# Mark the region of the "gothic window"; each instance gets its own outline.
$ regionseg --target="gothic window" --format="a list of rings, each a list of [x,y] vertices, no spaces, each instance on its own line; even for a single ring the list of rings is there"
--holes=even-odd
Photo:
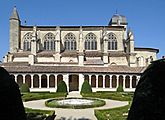
[[[32,32],[31,34],[30,32],[26,34],[23,38],[23,50],[26,51],[30,51],[31,49],[31,44],[32,36]]]
[[[96,35],[92,33],[90,33],[86,35],[85,40],[85,49],[88,50],[97,50],[97,46]]]
[[[45,35],[44,38],[44,49],[47,50],[55,50],[55,35],[53,33],[49,33]]]
[[[108,35],[108,50],[117,50],[117,39],[115,35],[116,34],[110,33]]]
[[[69,33],[65,36],[64,40],[65,40],[64,44],[65,48],[65,50],[71,51],[72,50],[76,50],[76,38],[74,34],[70,33]]]

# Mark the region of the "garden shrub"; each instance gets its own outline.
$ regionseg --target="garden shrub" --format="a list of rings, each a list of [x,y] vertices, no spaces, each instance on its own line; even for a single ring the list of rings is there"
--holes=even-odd
[[[116,91],[119,92],[124,92],[124,90],[122,86],[123,85],[119,85]]]
[[[79,93],[83,94],[88,93],[92,93],[92,89],[88,81],[86,80],[85,80],[82,85],[81,92]]]
[[[26,93],[30,92],[30,90],[27,84],[22,84],[20,87],[20,92],[22,93]]]
[[[66,83],[64,81],[60,81],[60,82],[57,87],[57,91],[55,92],[67,93],[68,92],[67,89]]]

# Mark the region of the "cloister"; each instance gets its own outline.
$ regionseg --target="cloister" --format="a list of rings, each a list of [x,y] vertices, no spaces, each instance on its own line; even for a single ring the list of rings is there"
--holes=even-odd
[[[84,80],[87,80],[91,86],[93,91],[116,91],[116,90],[119,85],[123,86],[124,91],[134,91],[137,84],[139,80],[140,76],[140,75],[121,74],[91,74],[67,74],[42,74],[38,73],[30,74],[32,73],[22,74],[13,74],[11,73],[12,78],[15,79],[15,80],[18,84],[20,86],[24,83],[28,84],[29,87],[31,91],[46,91],[55,92],[60,81],[64,80],[67,86],[69,92],[70,91],[80,91]]]

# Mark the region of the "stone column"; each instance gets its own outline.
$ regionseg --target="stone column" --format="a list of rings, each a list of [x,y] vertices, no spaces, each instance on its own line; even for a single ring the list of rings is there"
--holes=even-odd
[[[51,75],[46,75],[47,77],[47,88],[49,88],[49,76]]]
[[[60,48],[61,50],[60,45],[60,37],[61,33],[60,28],[58,25],[56,28],[56,42],[55,46],[56,52],[60,53]]]
[[[55,87],[57,90],[57,75],[55,73]]]
[[[64,74],[63,76],[63,80],[66,84],[68,92],[69,92],[69,74]]]
[[[98,75],[96,75],[96,88],[98,88]]]
[[[123,89],[125,89],[125,77],[127,76],[123,75]]]
[[[23,84],[25,84],[25,75],[23,75]]]
[[[83,82],[84,78],[84,75],[83,74],[79,74],[79,93],[81,90],[81,88],[84,81]]]
[[[119,75],[116,75],[117,83],[116,89],[117,88],[119,87]]]
[[[103,75],[103,88],[105,88],[105,75]]]
[[[89,75],[89,83],[91,86],[91,75]]]
[[[110,81],[110,88],[112,88],[112,75],[109,75]]]
[[[33,75],[31,75],[31,88],[33,88]]]
[[[41,74],[39,74],[39,88],[41,88]]]
[[[132,74],[130,77],[130,88],[132,88]]]

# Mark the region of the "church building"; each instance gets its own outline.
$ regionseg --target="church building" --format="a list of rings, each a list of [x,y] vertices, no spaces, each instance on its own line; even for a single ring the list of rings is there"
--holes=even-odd
[[[133,31],[127,28],[128,23],[126,17],[118,14],[114,14],[107,25],[103,26],[35,26],[21,25],[21,21],[15,6],[12,13],[10,20],[10,48],[9,52],[5,55],[3,61],[0,65],[6,69],[20,86],[24,83],[28,84],[31,91],[48,91],[52,92],[56,91],[58,83],[63,80],[66,84],[69,91],[80,91],[84,80],[88,80],[91,86],[93,91],[116,91],[119,85],[123,86],[124,91],[134,91],[139,79],[141,74],[150,63],[152,61],[157,59],[157,54],[160,50],[153,48],[149,48],[135,47],[134,42],[134,36]]]

